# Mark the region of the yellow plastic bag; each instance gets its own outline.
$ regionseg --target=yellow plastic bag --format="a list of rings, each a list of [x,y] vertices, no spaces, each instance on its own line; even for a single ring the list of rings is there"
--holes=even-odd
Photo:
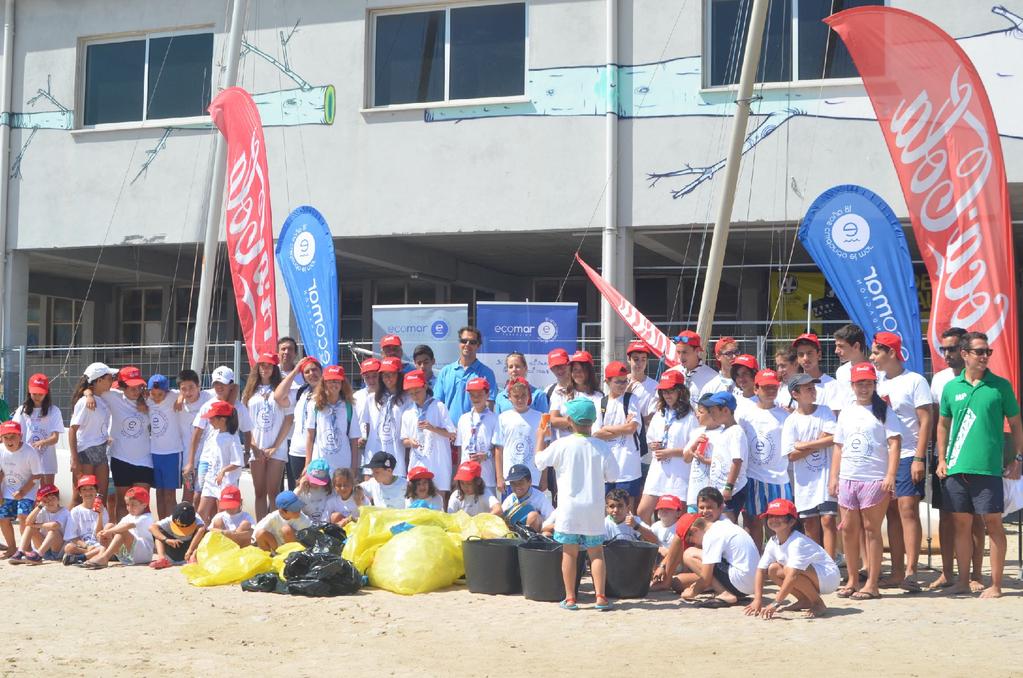
[[[197,550],[197,563],[183,566],[181,571],[192,585],[202,587],[235,584],[261,573],[270,571],[273,567],[268,553],[254,546],[242,548],[221,533],[211,532],[206,535]]]
[[[284,574],[285,561],[288,555],[294,552],[305,550],[305,546],[298,542],[290,542],[282,545],[277,549],[276,554],[272,559],[272,569],[277,572],[281,579],[285,579]]]
[[[411,526],[435,526],[445,531],[458,529],[456,520],[448,514],[430,509],[390,509],[379,507],[361,507],[360,516],[353,529],[349,526],[348,539],[342,552],[342,557],[352,562],[360,572],[367,572],[372,564],[377,550],[395,536],[391,529],[406,523]]]
[[[471,537],[477,537],[483,539],[490,539],[503,538],[512,534],[507,525],[503,519],[495,515],[487,513],[482,513],[470,518],[463,512],[458,512],[455,516],[462,515],[467,517],[468,521],[465,526],[461,529],[461,536],[463,541]]]
[[[393,536],[377,550],[371,567],[368,572],[370,585],[404,595],[409,595],[437,590],[453,584],[464,572],[460,537],[447,532],[438,526],[428,525],[416,527]]]

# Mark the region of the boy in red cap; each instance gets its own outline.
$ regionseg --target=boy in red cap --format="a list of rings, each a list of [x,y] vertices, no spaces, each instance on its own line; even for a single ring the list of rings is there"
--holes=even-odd
[[[670,495],[663,495],[658,498],[655,508],[657,520],[650,525],[651,530],[657,538],[660,545],[660,557],[666,556],[668,547],[674,534],[674,526],[685,512],[685,505],[680,498]]]
[[[627,493],[629,511],[635,513],[643,485],[638,433],[642,419],[637,402],[631,398],[632,394],[627,392],[629,372],[627,367],[619,361],[612,361],[604,369],[605,383],[609,393],[601,398],[597,421],[593,428],[593,436],[608,443],[611,447],[619,471],[616,479],[605,486],[605,495],[619,488]]]
[[[417,369],[405,374],[403,386],[413,405],[402,414],[401,433],[405,446],[409,448],[409,467],[424,467],[434,473],[436,487],[446,497],[451,488],[452,469],[451,444],[456,436],[456,429],[443,402],[428,395],[424,374]]]
[[[823,372],[820,366],[820,362],[822,354],[820,341],[814,333],[805,333],[798,336],[791,344],[796,357],[796,362],[801,372],[809,375],[817,381],[816,386],[817,397],[815,403],[831,408],[836,415],[841,409],[846,400],[846,396],[835,379]]]
[[[773,535],[767,543],[757,566],[752,602],[744,608],[746,615],[768,619],[785,606],[787,595],[792,594],[797,602],[788,609],[797,610],[806,610],[805,616],[809,618],[820,617],[828,610],[820,595],[836,591],[840,581],[840,573],[836,564],[821,546],[805,535],[801,530],[795,505],[787,499],[777,499],[772,501],[761,515]],[[773,600],[765,606],[763,600],[764,586],[767,576],[780,588]]]
[[[543,417],[540,413],[530,407],[530,387],[524,380],[517,380],[509,383],[506,389],[514,408],[498,415],[497,427],[493,437],[497,496],[505,499],[508,495],[506,479],[513,466],[522,465],[528,469],[532,486],[545,490],[546,473],[542,475],[535,463],[536,439]]]
[[[33,565],[41,564],[45,560],[60,560],[69,517],[69,511],[60,505],[59,492],[56,486],[47,483],[37,491],[37,503],[27,518],[21,537],[20,550],[9,559],[12,564],[25,563]]]
[[[77,487],[80,498],[80,504],[71,509],[64,535],[65,544],[64,549],[63,564],[68,565],[84,562],[86,553],[92,548],[105,546],[97,535],[109,521],[109,515],[104,502],[98,495],[98,486],[96,477],[92,475],[83,475],[78,480]]]
[[[732,375],[732,367],[735,360],[740,354],[737,341],[734,337],[726,336],[718,339],[714,345],[714,356],[719,366],[718,373],[701,390],[705,393],[714,393],[731,389],[735,384]]]
[[[131,487],[125,491],[125,502],[127,506],[127,514],[115,525],[108,524],[97,535],[101,541],[107,541],[107,547],[99,546],[91,548],[86,555],[88,560],[80,566],[87,569],[105,569],[111,559],[115,559],[124,565],[147,565],[152,559],[154,548],[153,536],[149,529],[153,523],[152,516],[149,510],[149,488]]]
[[[374,393],[366,399],[361,414],[360,430],[363,437],[356,444],[364,449],[362,463],[366,465],[371,457],[380,452],[385,452],[395,457],[396,465],[392,468],[395,475],[404,478],[407,470],[408,453],[402,439],[401,430],[402,418],[405,411],[414,407],[408,395],[403,388],[402,364],[398,358],[388,358],[380,359],[378,386]]]
[[[39,454],[31,447],[24,443],[21,426],[15,421],[7,421],[0,425],[0,436],[4,445],[0,448],[0,487],[2,487],[2,503],[0,503],[0,528],[6,548],[0,559],[11,558],[16,552],[16,543],[13,521],[17,520],[21,529],[24,530],[27,517],[34,508],[38,483],[41,478]]]
[[[472,462],[480,468],[481,482],[492,495],[496,489],[495,460],[493,450],[493,439],[498,429],[498,416],[489,406],[490,385],[485,378],[475,377],[466,384],[466,390],[469,396],[472,408],[458,420],[454,448],[460,464]]]
[[[236,486],[230,485],[222,489],[218,505],[219,511],[213,518],[208,531],[219,532],[240,546],[244,547],[252,544],[253,530],[256,522],[250,514],[242,510],[242,498],[240,489]]]

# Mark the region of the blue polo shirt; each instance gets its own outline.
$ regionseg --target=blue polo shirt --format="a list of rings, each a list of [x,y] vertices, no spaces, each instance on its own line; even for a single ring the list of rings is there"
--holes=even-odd
[[[452,422],[457,422],[464,413],[472,409],[470,400],[465,388],[469,380],[479,377],[486,378],[491,386],[489,400],[496,400],[496,378],[494,372],[477,358],[468,368],[463,367],[460,362],[456,361],[443,367],[437,376],[433,389],[434,397],[443,402],[447,406]]]
[[[545,390],[540,388],[532,388],[532,394],[530,408],[544,414],[549,412],[549,404],[547,395]],[[514,407],[507,394],[507,390],[503,389],[498,394],[495,403],[494,411],[497,415],[508,410],[513,410]]]

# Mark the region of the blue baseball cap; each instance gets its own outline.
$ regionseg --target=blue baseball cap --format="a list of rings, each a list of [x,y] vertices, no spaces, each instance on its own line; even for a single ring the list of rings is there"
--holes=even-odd
[[[509,470],[506,476],[506,481],[511,482],[524,479],[532,480],[530,468],[522,464],[514,464]]]
[[[285,490],[276,495],[275,504],[278,509],[296,512],[300,511],[306,504],[293,492],[289,490]]]
[[[713,405],[725,407],[732,411],[736,410],[737,402],[733,394],[726,391],[721,391],[712,395],[710,401]]]
[[[580,397],[570,401],[565,405],[566,416],[575,423],[582,425],[592,423],[596,420],[596,409],[592,399],[585,397]]]
[[[161,374],[153,374],[148,381],[148,389],[151,390],[155,389],[164,390],[170,390],[170,386],[169,379],[165,376]]]

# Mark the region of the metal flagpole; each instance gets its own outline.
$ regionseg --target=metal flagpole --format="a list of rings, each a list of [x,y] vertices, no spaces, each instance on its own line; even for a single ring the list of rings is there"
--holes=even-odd
[[[208,338],[212,296],[212,286],[215,274],[226,170],[226,140],[222,134],[217,133],[214,163],[212,173],[204,242],[202,269],[197,305],[191,364],[191,369],[202,374]],[[228,46],[224,88],[236,86],[241,50],[242,37],[249,0],[234,0]]]
[[[762,38],[769,2],[765,0],[753,0],[750,22],[745,48],[736,104],[737,109],[733,122],[731,141],[726,160],[722,193],[712,238],[701,302],[697,331],[701,337],[709,337],[713,323],[720,283],[721,273],[728,236],[743,145],[745,139],[753,89],[760,60]]]

